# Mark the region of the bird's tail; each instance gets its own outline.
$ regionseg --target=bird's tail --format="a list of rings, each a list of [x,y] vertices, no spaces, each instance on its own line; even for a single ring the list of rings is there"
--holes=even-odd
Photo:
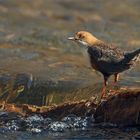
[[[138,49],[133,51],[125,54],[124,57],[125,55],[125,60],[124,58],[125,62],[125,63],[129,63],[131,61],[137,61],[139,59],[140,49],[140,48]]]

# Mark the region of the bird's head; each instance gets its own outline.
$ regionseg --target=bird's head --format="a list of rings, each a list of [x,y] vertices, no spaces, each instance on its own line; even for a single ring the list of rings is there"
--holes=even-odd
[[[80,31],[76,33],[73,37],[69,37],[68,40],[71,40],[77,42],[79,44],[81,44],[85,46],[89,47],[95,44],[95,43],[99,40],[90,33],[86,31]]]

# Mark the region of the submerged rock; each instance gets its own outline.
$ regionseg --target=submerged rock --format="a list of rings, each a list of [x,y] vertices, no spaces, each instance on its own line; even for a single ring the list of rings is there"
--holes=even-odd
[[[130,90],[126,90],[118,91],[117,94],[118,95],[112,96],[105,101],[100,104],[97,108],[94,115],[95,119],[95,122],[98,123],[103,122],[107,122],[120,125],[140,125],[140,89],[128,89]]]

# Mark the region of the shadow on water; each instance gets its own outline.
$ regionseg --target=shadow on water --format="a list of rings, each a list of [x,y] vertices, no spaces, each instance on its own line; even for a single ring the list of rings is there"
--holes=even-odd
[[[71,101],[78,101],[90,99],[94,98],[98,98],[100,97],[100,93],[102,89],[102,85],[103,84],[99,83],[92,85],[86,85],[82,86],[81,81],[64,81],[66,80],[58,81],[49,81],[51,80],[45,81],[41,81],[37,79],[34,78],[32,74],[27,74],[23,73],[19,74],[13,75],[8,74],[2,75],[0,77],[0,99],[9,103],[28,104],[42,106],[56,105]],[[129,82],[123,86],[123,83],[118,83],[118,86],[114,88],[118,88],[132,85]],[[111,86],[111,82],[109,87],[108,85],[108,90],[110,90],[115,89]],[[135,84],[136,88],[137,84]]]
[[[1,94],[0,96],[1,100],[4,100],[10,103],[29,104],[41,106],[45,106],[56,104],[60,104],[65,102],[74,101],[80,101],[82,100],[91,98],[99,93],[101,87],[100,84],[95,85],[81,88],[80,85],[81,87],[80,83],[72,81],[56,81],[58,82],[50,81],[39,81],[32,76],[33,75],[25,74],[18,74],[16,75],[1,75],[0,80],[0,88]]]

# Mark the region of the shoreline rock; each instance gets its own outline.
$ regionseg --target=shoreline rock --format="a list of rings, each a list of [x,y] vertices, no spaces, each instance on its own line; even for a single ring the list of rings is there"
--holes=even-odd
[[[19,104],[21,105],[15,104],[10,104],[6,103],[3,111],[9,112],[13,112],[25,117],[25,116],[29,116],[34,114],[38,114],[44,117],[45,118],[49,117],[58,120],[71,114],[73,114],[77,116],[94,116],[95,120],[95,123],[111,123],[125,126],[132,125],[140,125],[140,89],[135,89],[129,88],[127,89],[122,89],[115,91],[115,94],[110,96],[106,101],[102,101],[100,104],[96,104],[94,99],[78,101],[76,102],[70,102],[64,103],[60,105],[47,106],[43,106],[41,107],[32,105],[24,104]],[[1,101],[0,105],[4,104]]]
[[[116,96],[112,96],[106,101],[101,103],[97,108],[94,115],[96,123],[97,122],[107,122],[115,124],[124,125],[140,125],[140,89],[131,89],[127,90],[123,90],[118,92]]]

